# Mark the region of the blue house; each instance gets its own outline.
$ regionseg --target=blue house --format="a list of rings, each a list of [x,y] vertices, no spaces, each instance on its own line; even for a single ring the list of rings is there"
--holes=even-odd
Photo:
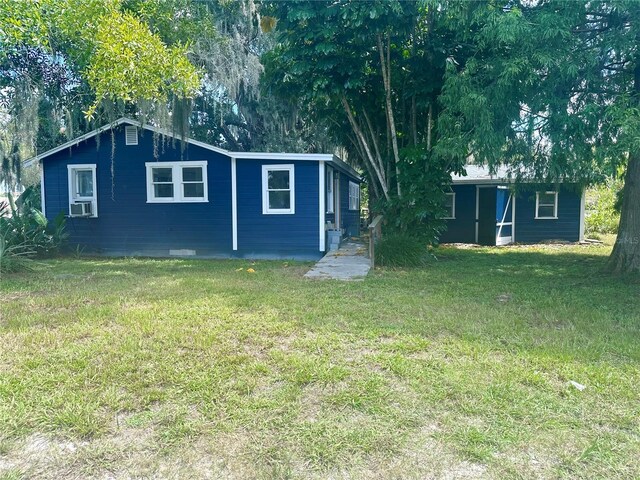
[[[447,194],[447,229],[440,237],[441,243],[474,243],[484,245],[504,245],[512,243],[535,243],[547,241],[559,241],[576,242],[584,240],[585,199],[584,190],[576,184],[562,183],[552,187],[535,183],[520,183],[516,186],[508,176],[506,169],[499,169],[497,173],[492,175],[487,168],[468,164],[466,168],[467,176],[452,176],[452,192]]]
[[[360,178],[354,170],[334,155],[318,154],[231,152],[191,139],[179,140],[169,132],[122,117],[114,122],[31,159],[27,163],[41,162],[42,206],[48,220],[63,212],[67,217],[67,228],[72,246],[77,245],[88,253],[123,256],[174,256],[317,259],[327,251],[327,230],[337,230],[344,235],[358,235],[360,219]]]

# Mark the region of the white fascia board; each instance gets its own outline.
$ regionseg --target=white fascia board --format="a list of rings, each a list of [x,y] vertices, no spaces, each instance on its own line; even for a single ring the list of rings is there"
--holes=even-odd
[[[288,153],[284,152],[280,153],[262,152],[232,152],[203,142],[188,138],[183,140],[190,144],[234,158],[238,160],[244,159],[265,160],[281,160],[320,161],[331,162],[338,168],[361,181],[360,175],[351,167],[336,156],[331,154]],[[126,117],[122,117],[117,120],[78,137],[48,151],[26,160],[23,164],[25,167],[29,167],[47,157],[66,149],[77,145],[103,132],[124,124],[133,125],[166,136],[181,140],[179,136],[167,130],[147,124]]]
[[[331,162],[334,166],[360,181],[362,180],[359,174],[351,167],[336,156],[331,154],[315,154],[287,153],[283,152],[279,153],[263,152],[227,152],[227,154],[239,159],[266,160],[313,161],[318,161]]]
[[[45,158],[68,148],[78,145],[82,142],[87,140],[103,132],[124,124],[132,125],[173,138],[180,139],[180,137],[166,130],[146,124],[140,122],[126,117],[123,117],[117,120],[69,141],[59,146],[26,160],[23,164],[26,168]],[[230,156],[230,152],[196,140],[185,138],[184,141],[191,144],[219,153]]]
[[[488,185],[495,184],[516,183],[514,179],[501,179],[497,178],[493,179],[472,179],[474,178],[469,179],[465,178],[466,179],[452,179],[452,184],[456,185],[471,184],[481,184]]]
[[[355,178],[360,182],[362,182],[362,178],[353,168],[336,156],[332,156],[331,162],[339,169],[350,175]]]
[[[239,159],[268,160],[292,160],[315,161],[331,161],[333,157],[331,154],[301,154],[291,153],[251,152],[227,152],[227,154]]]
[[[545,184],[544,180],[530,179],[524,179],[518,180],[514,178],[495,178],[491,179],[483,178],[468,178],[466,177],[461,179],[452,179],[452,184],[456,185],[473,184],[488,185],[497,184],[495,185],[504,184],[527,183],[538,184]],[[552,183],[565,183],[565,180],[559,180]]]
[[[135,121],[123,118],[121,118],[111,123],[110,123],[92,131],[71,140],[59,146],[24,161],[23,164],[24,167],[29,167],[45,158],[68,148],[78,145],[82,142],[99,134],[105,131],[116,127],[124,123],[133,123]]]

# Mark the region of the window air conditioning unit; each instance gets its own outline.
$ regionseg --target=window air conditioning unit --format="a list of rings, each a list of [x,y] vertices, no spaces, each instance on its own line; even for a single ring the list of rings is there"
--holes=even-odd
[[[76,216],[92,216],[92,202],[75,202],[70,205],[71,216],[75,217]]]

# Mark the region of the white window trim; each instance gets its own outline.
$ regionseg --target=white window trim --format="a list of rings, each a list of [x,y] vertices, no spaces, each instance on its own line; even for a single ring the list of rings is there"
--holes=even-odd
[[[536,202],[535,219],[558,219],[558,191],[546,191],[544,192],[536,192]],[[539,216],[539,206],[554,206],[554,212],[553,216]],[[540,194],[542,193],[550,195],[553,194],[554,196],[554,201],[553,205],[551,204],[540,204]]]
[[[68,184],[69,206],[69,216],[73,216],[71,210],[71,204],[79,202],[92,202],[92,215],[86,218],[94,218],[98,216],[97,199],[97,185],[96,164],[71,164],[67,165],[68,171]],[[93,194],[91,197],[83,197],[75,194],[76,189],[75,186],[76,178],[74,174],[77,171],[84,171],[90,170],[92,172]]]
[[[138,128],[135,126],[128,125],[130,126],[125,126],[125,143],[127,146],[131,146],[138,145]],[[129,134],[132,130],[135,134],[135,141],[130,141]]]
[[[274,164],[272,165],[262,165],[262,200],[263,214],[295,214],[295,169],[293,164]],[[271,171],[289,171],[290,209],[273,209],[269,208],[268,173]]]
[[[333,214],[334,212],[334,172],[332,168],[327,168],[326,200],[327,204],[326,213]]]
[[[360,204],[360,188],[359,184],[355,183],[356,182],[349,181],[349,202],[348,209],[351,211],[355,211],[359,210]],[[355,199],[355,208],[352,208],[352,199]]]
[[[446,216],[441,219],[448,220],[456,219],[456,193],[454,192],[445,193],[446,197],[450,196],[453,198],[452,203],[452,207],[451,216]]]
[[[146,169],[147,203],[204,203],[208,202],[208,186],[207,161],[180,161],[176,162],[145,162]],[[184,197],[183,192],[182,169],[185,167],[201,167],[203,171],[203,180],[204,198]],[[166,197],[156,198],[154,194],[152,168],[172,168],[172,180],[174,197]]]

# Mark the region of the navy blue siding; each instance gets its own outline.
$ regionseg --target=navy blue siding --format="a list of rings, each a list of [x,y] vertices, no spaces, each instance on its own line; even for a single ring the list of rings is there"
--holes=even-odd
[[[360,210],[349,210],[349,182],[359,183],[354,179],[343,173],[340,173],[340,192],[341,214],[341,228],[344,228],[345,235],[350,236],[359,236],[360,232]]]
[[[581,192],[573,185],[566,185],[559,188],[558,203],[558,219],[554,220],[546,219],[535,220],[536,190],[545,191],[554,189],[539,185],[527,185],[521,187],[516,193],[515,238],[516,243],[534,243],[553,240],[558,240],[575,242],[579,240],[580,232]],[[456,218],[452,220],[447,220],[447,230],[441,234],[440,241],[444,243],[450,242],[471,243],[475,242],[476,185],[455,185],[451,188],[456,194]],[[509,236],[511,232],[510,227],[503,227],[502,236]],[[501,208],[497,208],[497,221],[501,219]],[[511,214],[508,213],[506,221],[510,221]]]
[[[68,164],[96,164],[97,186],[98,218],[68,218],[67,225],[71,246],[78,245],[88,252],[123,255],[168,256],[170,249],[192,249],[200,256],[229,256],[232,246],[231,209],[231,176],[230,159],[223,155],[192,145],[185,145],[185,150],[181,153],[179,141],[158,146],[158,158],[154,159],[153,136],[151,132],[140,130],[139,145],[125,146],[123,126],[114,130],[115,146],[113,183],[111,172],[111,133],[102,134],[98,146],[95,137],[83,142],[69,150],[62,151],[44,160],[46,216],[51,219],[61,211],[68,213]],[[145,161],[177,161],[182,160],[206,160],[208,164],[208,203],[146,203],[146,176]]]
[[[197,257],[221,257],[238,256],[258,258],[284,258],[315,259],[320,257],[319,193],[319,163],[314,161],[269,161],[242,159],[236,160],[238,251],[232,251],[232,226],[231,157],[186,143],[182,152],[180,142],[165,139],[155,148],[152,132],[139,129],[139,145],[125,146],[124,126],[114,129],[115,151],[112,164],[112,137],[109,131],[48,157],[43,161],[46,214],[50,220],[61,212],[68,215],[68,164],[96,164],[98,218],[67,218],[70,247],[80,246],[85,253],[101,253],[111,255],[168,256],[171,250],[195,250]],[[147,203],[146,162],[207,160],[208,203]],[[262,210],[262,167],[266,164],[295,164],[295,215],[263,215]],[[348,176],[340,172],[343,228],[350,234],[357,231],[359,212],[348,210]]]
[[[579,241],[580,231],[581,192],[572,186],[564,186],[559,189],[558,200],[558,220],[546,219],[535,220],[536,189],[532,188],[518,193],[516,203],[516,211],[515,240],[519,243],[535,243],[550,240],[558,240],[574,242]],[[551,189],[540,186],[538,190],[543,191]]]
[[[455,185],[451,188],[456,195],[455,198],[455,219],[446,220],[447,230],[441,234],[440,241],[444,243],[475,243],[475,237],[476,194],[476,185]]]
[[[322,255],[319,249],[320,244],[319,221],[319,163],[309,161],[266,161],[243,159],[237,161],[238,246],[238,255],[255,258],[265,257],[300,258],[316,259]],[[295,179],[295,214],[262,214],[262,165],[277,165],[279,164],[293,164]]]

